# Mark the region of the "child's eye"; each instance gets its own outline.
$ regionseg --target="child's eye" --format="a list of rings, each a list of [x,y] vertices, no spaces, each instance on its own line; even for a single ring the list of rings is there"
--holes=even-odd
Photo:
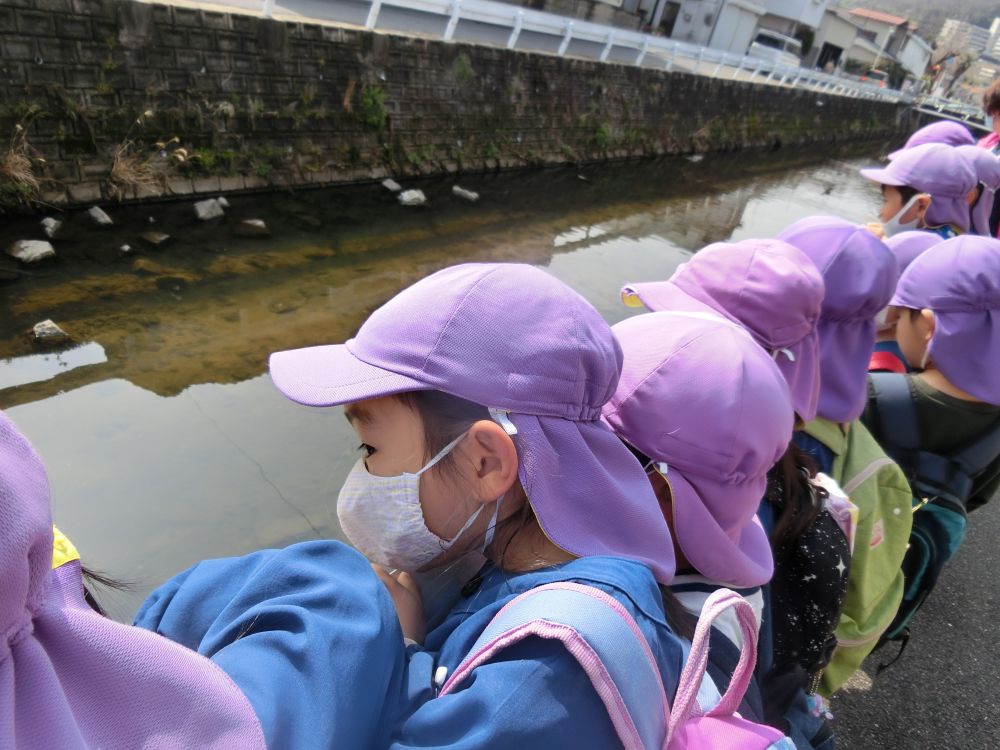
[[[369,445],[362,442],[357,448],[364,453],[365,458],[371,457],[376,451],[376,449]]]

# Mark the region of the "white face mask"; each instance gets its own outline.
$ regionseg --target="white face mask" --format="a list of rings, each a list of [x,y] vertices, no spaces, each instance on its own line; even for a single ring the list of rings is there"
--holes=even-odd
[[[905,223],[901,222],[901,218],[915,205],[922,194],[917,194],[912,197],[891,219],[883,224],[884,237],[887,238],[893,236],[902,232],[917,229],[920,219],[919,215],[911,221]]]
[[[889,307],[885,307],[878,312],[875,317],[875,324],[878,332],[883,332],[889,330],[892,326],[887,321],[889,311]]]
[[[339,493],[337,510],[341,528],[350,541],[368,560],[381,566],[413,572],[423,567],[451,547],[476,520],[485,506],[480,505],[451,540],[445,540],[429,530],[424,521],[420,500],[420,476],[442,460],[465,437],[465,432],[445,447],[418,472],[385,477],[369,474],[362,457],[353,467]],[[491,543],[499,502],[480,551]]]

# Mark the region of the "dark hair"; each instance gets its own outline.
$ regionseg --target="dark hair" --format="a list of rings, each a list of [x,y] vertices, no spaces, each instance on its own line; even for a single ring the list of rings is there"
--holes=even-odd
[[[491,419],[488,409],[482,405],[439,391],[415,391],[398,395],[400,399],[416,412],[420,417],[424,428],[425,458],[429,459],[466,430],[476,421]],[[696,619],[686,611],[677,597],[667,586],[659,585],[666,620],[675,633],[690,640],[694,634]],[[521,531],[537,521],[533,510],[526,496],[520,510],[512,516],[497,523],[497,530],[512,528],[512,532],[507,537],[507,543],[498,556],[501,563],[508,546]],[[445,471],[454,471],[454,455],[448,455],[433,468]]]
[[[771,538],[772,546],[775,551],[792,546],[812,524],[823,508],[823,502],[827,495],[826,491],[812,482],[817,472],[817,466],[808,455],[791,442],[784,454],[768,473],[767,499],[779,512]]]
[[[98,571],[93,570],[81,564],[81,572],[84,584],[84,598],[90,608],[104,617],[108,617],[107,612],[95,596],[94,591],[94,585],[118,591],[126,591],[132,585],[128,582],[116,579]]]
[[[982,102],[985,113],[989,115],[1000,114],[1000,79],[996,79],[984,92],[982,98]]]
[[[914,196],[920,194],[922,191],[909,186],[896,186],[886,185],[882,185],[883,192],[886,187],[893,187],[900,193],[903,205],[910,201]]]

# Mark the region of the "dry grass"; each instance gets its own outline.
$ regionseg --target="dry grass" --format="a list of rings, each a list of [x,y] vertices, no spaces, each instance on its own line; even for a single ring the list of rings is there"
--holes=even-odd
[[[134,144],[129,140],[117,147],[113,156],[108,188],[110,197],[119,200],[129,197],[129,192],[155,188],[159,184],[157,173],[150,161],[137,155],[133,151]]]
[[[32,197],[37,195],[40,185],[39,181],[33,170],[33,163],[25,129],[20,125],[16,125],[14,133],[11,138],[7,152],[0,157],[0,184],[4,183],[12,192],[25,197]]]

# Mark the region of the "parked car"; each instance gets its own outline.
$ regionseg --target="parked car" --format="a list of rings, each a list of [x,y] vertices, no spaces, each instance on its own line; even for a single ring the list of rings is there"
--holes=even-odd
[[[770,62],[796,67],[801,65],[802,48],[800,40],[766,29],[759,28],[747,52],[748,56]]]
[[[888,73],[878,69],[869,69],[865,74],[860,77],[861,82],[867,82],[882,88],[886,88],[888,85]]]

